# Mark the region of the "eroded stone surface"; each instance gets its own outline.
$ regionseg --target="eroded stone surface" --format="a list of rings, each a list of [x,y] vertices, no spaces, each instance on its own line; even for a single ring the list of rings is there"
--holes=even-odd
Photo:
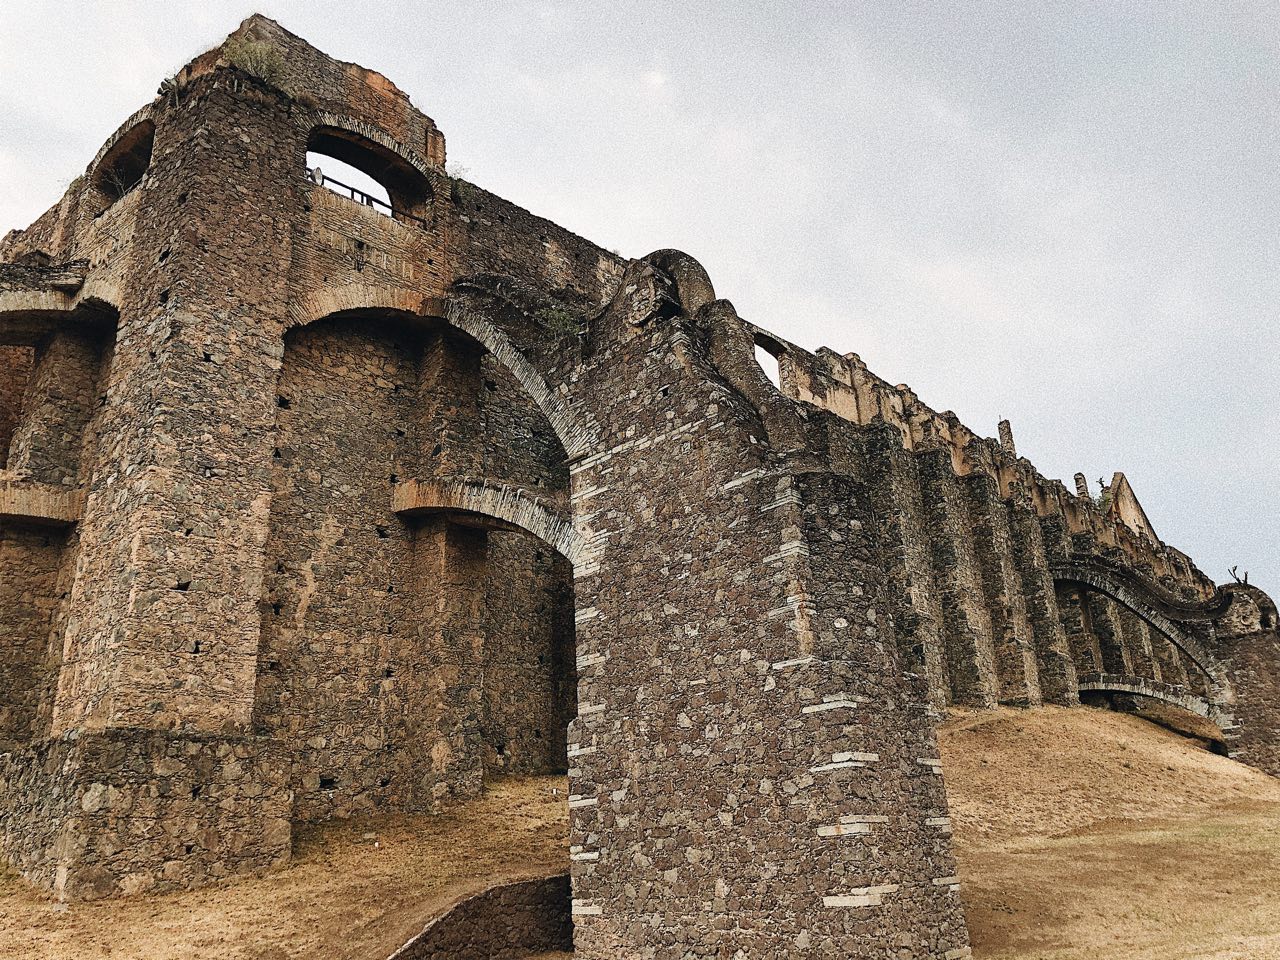
[[[1123,474],[1097,499],[1044,478],[1016,450],[1008,423],[990,440],[871,373],[856,355],[805,351],[740,318],[692,257],[666,249],[631,263],[444,172],[444,135],[385,77],[326,57],[268,19],[251,17],[232,39],[189,64],[116,133],[56,207],[0,247],[0,632],[0,799],[4,856],[32,880],[73,899],[192,885],[287,859],[291,824],[382,810],[434,811],[502,772],[570,771],[573,938],[583,958],[819,955],[954,960],[968,955],[934,724],[949,704],[1078,703],[1082,683],[1088,697],[1152,696],[1200,707],[1219,724],[1233,756],[1280,773],[1276,606],[1253,587],[1216,588],[1183,554],[1159,541]],[[324,150],[384,178],[394,210],[334,192],[302,166],[307,149]],[[759,346],[778,360],[776,388],[754,358]]]

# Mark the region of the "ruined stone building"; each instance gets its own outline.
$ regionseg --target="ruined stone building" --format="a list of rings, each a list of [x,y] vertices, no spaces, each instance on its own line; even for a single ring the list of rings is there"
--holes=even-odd
[[[326,56],[269,20],[254,16],[225,44],[193,60],[118,129],[53,209],[0,242],[0,729],[0,828],[4,858],[32,882],[72,899],[185,886],[286,861],[293,825],[379,811],[434,811],[503,772],[569,771],[573,936],[582,958],[785,957],[959,958],[969,955],[934,727],[947,705],[1074,704],[1128,696],[1162,699],[1216,720],[1232,757],[1280,774],[1280,651],[1274,602],[1251,585],[1217,586],[1155,533],[1122,474],[1098,498],[1043,477],[1017,453],[1006,425],[992,441],[872,374],[856,355],[804,350],[738,316],[692,257],[667,249],[630,262],[445,172],[444,135],[384,76]],[[348,162],[386,186],[388,206],[308,170],[308,151]],[[755,356],[777,366],[776,387]]]

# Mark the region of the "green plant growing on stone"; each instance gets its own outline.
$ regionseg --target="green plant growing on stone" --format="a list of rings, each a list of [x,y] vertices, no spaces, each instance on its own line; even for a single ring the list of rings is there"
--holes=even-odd
[[[559,336],[578,333],[580,329],[579,319],[572,313],[559,305],[550,305],[540,309],[537,313],[536,318],[547,330]]]
[[[243,39],[234,39],[226,44],[223,52],[228,63],[274,87],[280,88],[285,75],[284,62],[279,50],[271,44],[259,41]]]

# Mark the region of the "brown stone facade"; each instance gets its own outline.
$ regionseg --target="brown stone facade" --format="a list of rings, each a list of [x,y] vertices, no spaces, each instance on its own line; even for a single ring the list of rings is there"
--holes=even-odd
[[[433,811],[506,772],[569,772],[572,940],[583,958],[846,956],[956,960],[968,954],[934,722],[947,705],[1078,703],[1080,695],[1161,697],[1214,718],[1238,758],[1280,773],[1276,609],[1260,590],[1216,586],[1155,535],[1122,474],[1099,500],[1044,478],[1016,452],[1008,425],[991,441],[871,374],[857,356],[805,351],[740,318],[692,258],[667,249],[629,263],[444,171],[444,136],[387,78],[329,58],[269,20],[254,16],[224,45],[186,66],[108,142],[55,208],[0,244],[0,752],[2,854],[31,880],[72,899],[185,886],[287,860],[292,823],[386,811]],[[388,187],[389,209],[307,171],[309,149],[358,166]],[[758,345],[778,358],[780,389],[754,359]]]

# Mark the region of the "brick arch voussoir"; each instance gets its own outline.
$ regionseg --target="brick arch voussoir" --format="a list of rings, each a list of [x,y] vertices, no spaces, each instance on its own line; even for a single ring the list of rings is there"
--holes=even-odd
[[[591,555],[590,545],[569,520],[548,503],[532,495],[526,489],[481,478],[452,478],[426,481],[408,481],[397,486],[394,496],[394,509],[398,512],[454,512],[492,519],[530,534],[549,546],[572,564],[576,573],[589,562]]]
[[[553,389],[537,368],[501,329],[484,316],[482,312],[456,300],[447,301],[408,289],[380,285],[350,284],[319,290],[291,303],[285,325],[287,330],[305,326],[336,314],[374,310],[381,310],[415,316],[437,318],[470,337],[510,371],[547,419],[561,444],[571,466],[598,451],[598,429],[588,413]],[[597,553],[596,539],[575,513],[572,521],[578,545],[573,560],[577,574],[594,569],[593,556]]]
[[[1224,666],[1193,633],[1149,604],[1132,588],[1107,572],[1080,562],[1053,569],[1054,582],[1069,583],[1085,587],[1110,598],[1133,613],[1167,638],[1187,655],[1209,678],[1214,692],[1209,701],[1213,714],[1225,717],[1235,698]]]

